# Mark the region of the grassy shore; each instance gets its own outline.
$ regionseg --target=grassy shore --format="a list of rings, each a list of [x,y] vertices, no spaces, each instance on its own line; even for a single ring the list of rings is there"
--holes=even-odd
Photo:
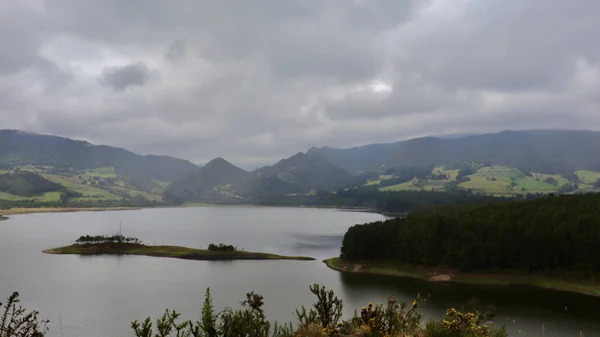
[[[0,216],[0,221],[7,220],[8,218],[9,217]]]
[[[140,208],[128,207],[120,207],[78,207],[80,208],[72,207],[51,207],[29,208],[12,208],[8,210],[3,210],[1,214],[8,215],[22,214],[39,213],[53,213],[68,212],[91,211],[103,211],[126,210],[132,210]]]
[[[89,255],[138,255],[196,260],[314,260],[314,258],[298,256],[283,256],[274,254],[239,251],[228,252],[222,251],[213,251],[176,246],[149,246],[141,244],[125,243],[99,243],[95,244],[79,244],[46,250],[43,252],[49,254],[66,254]]]
[[[386,261],[347,262],[338,258],[333,258],[323,261],[329,268],[343,272],[388,275],[392,276],[414,278],[432,282],[452,282],[468,284],[505,286],[514,285],[526,285],[563,291],[573,292],[600,297],[600,282],[596,282],[590,278],[589,279],[552,275],[526,274],[522,272],[514,271],[498,273],[463,273],[453,270],[429,267],[420,267],[401,265]]]

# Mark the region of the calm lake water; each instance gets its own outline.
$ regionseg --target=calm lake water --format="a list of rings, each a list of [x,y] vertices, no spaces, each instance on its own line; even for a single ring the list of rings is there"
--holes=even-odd
[[[497,305],[496,325],[506,325],[510,336],[541,336],[541,327],[545,324],[545,336],[578,336],[581,330],[584,336],[600,336],[600,299],[581,295],[524,287],[484,287],[453,284],[433,284],[415,280],[377,276],[342,274],[328,269],[320,260],[338,255],[343,234],[350,225],[384,219],[379,214],[330,210],[293,208],[244,207],[203,207],[197,208],[148,209],[136,211],[92,212],[18,215],[0,223],[0,296],[5,299],[14,290],[19,291],[24,305],[29,309],[38,309],[43,317],[51,320],[49,336],[125,337],[133,335],[128,324],[133,320],[160,316],[166,308],[181,311],[185,319],[199,316],[205,290],[211,288],[217,310],[229,306],[237,308],[247,292],[254,290],[265,297],[265,310],[270,320],[292,321],[295,308],[313,304],[313,296],[308,289],[309,284],[318,283],[335,290],[344,302],[346,317],[370,301],[385,302],[389,296],[411,302],[419,292],[429,298],[422,310],[425,317],[439,319],[448,306],[463,307],[475,296],[482,302]],[[119,222],[124,235],[137,237],[149,243],[180,245],[199,248],[218,242],[236,245],[246,250],[315,257],[318,261],[195,261],[137,256],[100,256],[88,257],[43,254],[41,250],[70,244],[82,234],[111,234],[119,231]]]

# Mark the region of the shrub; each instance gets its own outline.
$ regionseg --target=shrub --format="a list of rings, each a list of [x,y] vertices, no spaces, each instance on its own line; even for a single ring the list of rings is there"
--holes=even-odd
[[[317,296],[317,301],[309,311],[306,310],[304,306],[302,306],[300,311],[296,309],[296,315],[300,324],[303,326],[307,326],[313,324],[319,324],[324,328],[335,329],[337,323],[341,318],[343,306],[342,300],[335,296],[333,290],[327,291],[325,287],[315,284],[309,287],[310,291]]]
[[[4,308],[3,312],[0,318],[0,336],[5,337],[43,337],[48,330],[47,327],[48,320],[39,320],[37,311],[28,312],[18,304],[20,301],[18,292],[14,292],[8,299],[3,308]],[[0,301],[0,307],[2,307],[2,303]]]

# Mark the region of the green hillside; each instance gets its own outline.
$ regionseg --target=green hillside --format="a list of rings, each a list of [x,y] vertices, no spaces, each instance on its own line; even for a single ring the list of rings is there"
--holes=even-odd
[[[0,176],[0,191],[9,194],[17,196],[26,197],[43,194],[47,192],[57,192],[65,188],[61,185],[44,178],[37,174],[25,171],[24,172],[16,171],[18,172],[5,173]]]
[[[74,171],[99,170],[97,175],[102,175],[101,169],[110,167],[114,173],[128,178],[130,183],[138,189],[150,191],[154,186],[154,181],[173,181],[196,171],[199,167],[188,161],[166,156],[140,155],[131,152],[124,149],[100,145],[96,145],[83,141],[79,141],[57,136],[44,135],[13,130],[0,130],[0,169],[5,170],[13,166],[30,166],[52,168],[52,174],[72,173]]]
[[[221,158],[216,158],[209,162],[196,173],[175,181],[165,189],[164,194],[167,199],[178,202],[186,201],[216,203],[250,203],[258,197],[265,195],[286,195],[292,193],[302,193],[304,189],[293,183],[284,181],[275,175],[260,174],[256,172],[248,172],[232,164]]]
[[[382,175],[377,179],[368,181],[365,186],[379,185],[381,191],[421,190],[428,191],[443,191],[458,188],[491,195],[506,196],[517,194],[538,194],[600,191],[600,183],[596,183],[600,177],[600,172],[588,171],[577,171],[570,175],[547,174],[534,172],[524,172],[516,168],[499,165],[486,166],[475,164],[470,164],[473,172],[457,180],[460,170],[454,169],[448,169],[444,166],[435,167],[429,175],[411,178],[397,184],[385,184],[398,178],[394,175]],[[444,174],[445,178],[439,179]]]
[[[143,204],[147,202],[159,202],[163,200],[162,193],[165,186],[165,182],[157,181],[152,182],[153,190],[151,192],[137,189],[129,178],[116,174],[114,167],[103,167],[95,169],[82,170],[72,169],[57,169],[51,166],[15,166],[10,170],[4,170],[0,177],[0,202],[8,202],[63,203],[64,196],[61,200],[61,194],[70,193],[68,199],[69,203],[90,205],[106,203],[121,203],[134,201]]]
[[[318,155],[310,155],[303,153],[298,153],[291,157],[280,161],[273,165],[258,169],[257,173],[262,176],[267,176],[276,177],[284,181],[298,186],[307,191],[319,189],[337,189],[341,187],[346,187],[362,181],[360,178],[353,177],[349,172],[344,169],[334,165],[324,156]]]

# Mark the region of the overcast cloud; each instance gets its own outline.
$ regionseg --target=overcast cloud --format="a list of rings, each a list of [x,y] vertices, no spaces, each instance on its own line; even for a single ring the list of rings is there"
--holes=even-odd
[[[423,135],[539,128],[600,129],[600,46],[598,42],[600,4],[598,0],[405,0],[295,0],[216,1],[113,0],[21,0],[0,2],[0,128],[11,128],[58,135],[126,148],[144,154],[169,154],[202,164],[218,155],[247,168],[267,164],[314,146],[347,147],[375,142],[389,142]]]

